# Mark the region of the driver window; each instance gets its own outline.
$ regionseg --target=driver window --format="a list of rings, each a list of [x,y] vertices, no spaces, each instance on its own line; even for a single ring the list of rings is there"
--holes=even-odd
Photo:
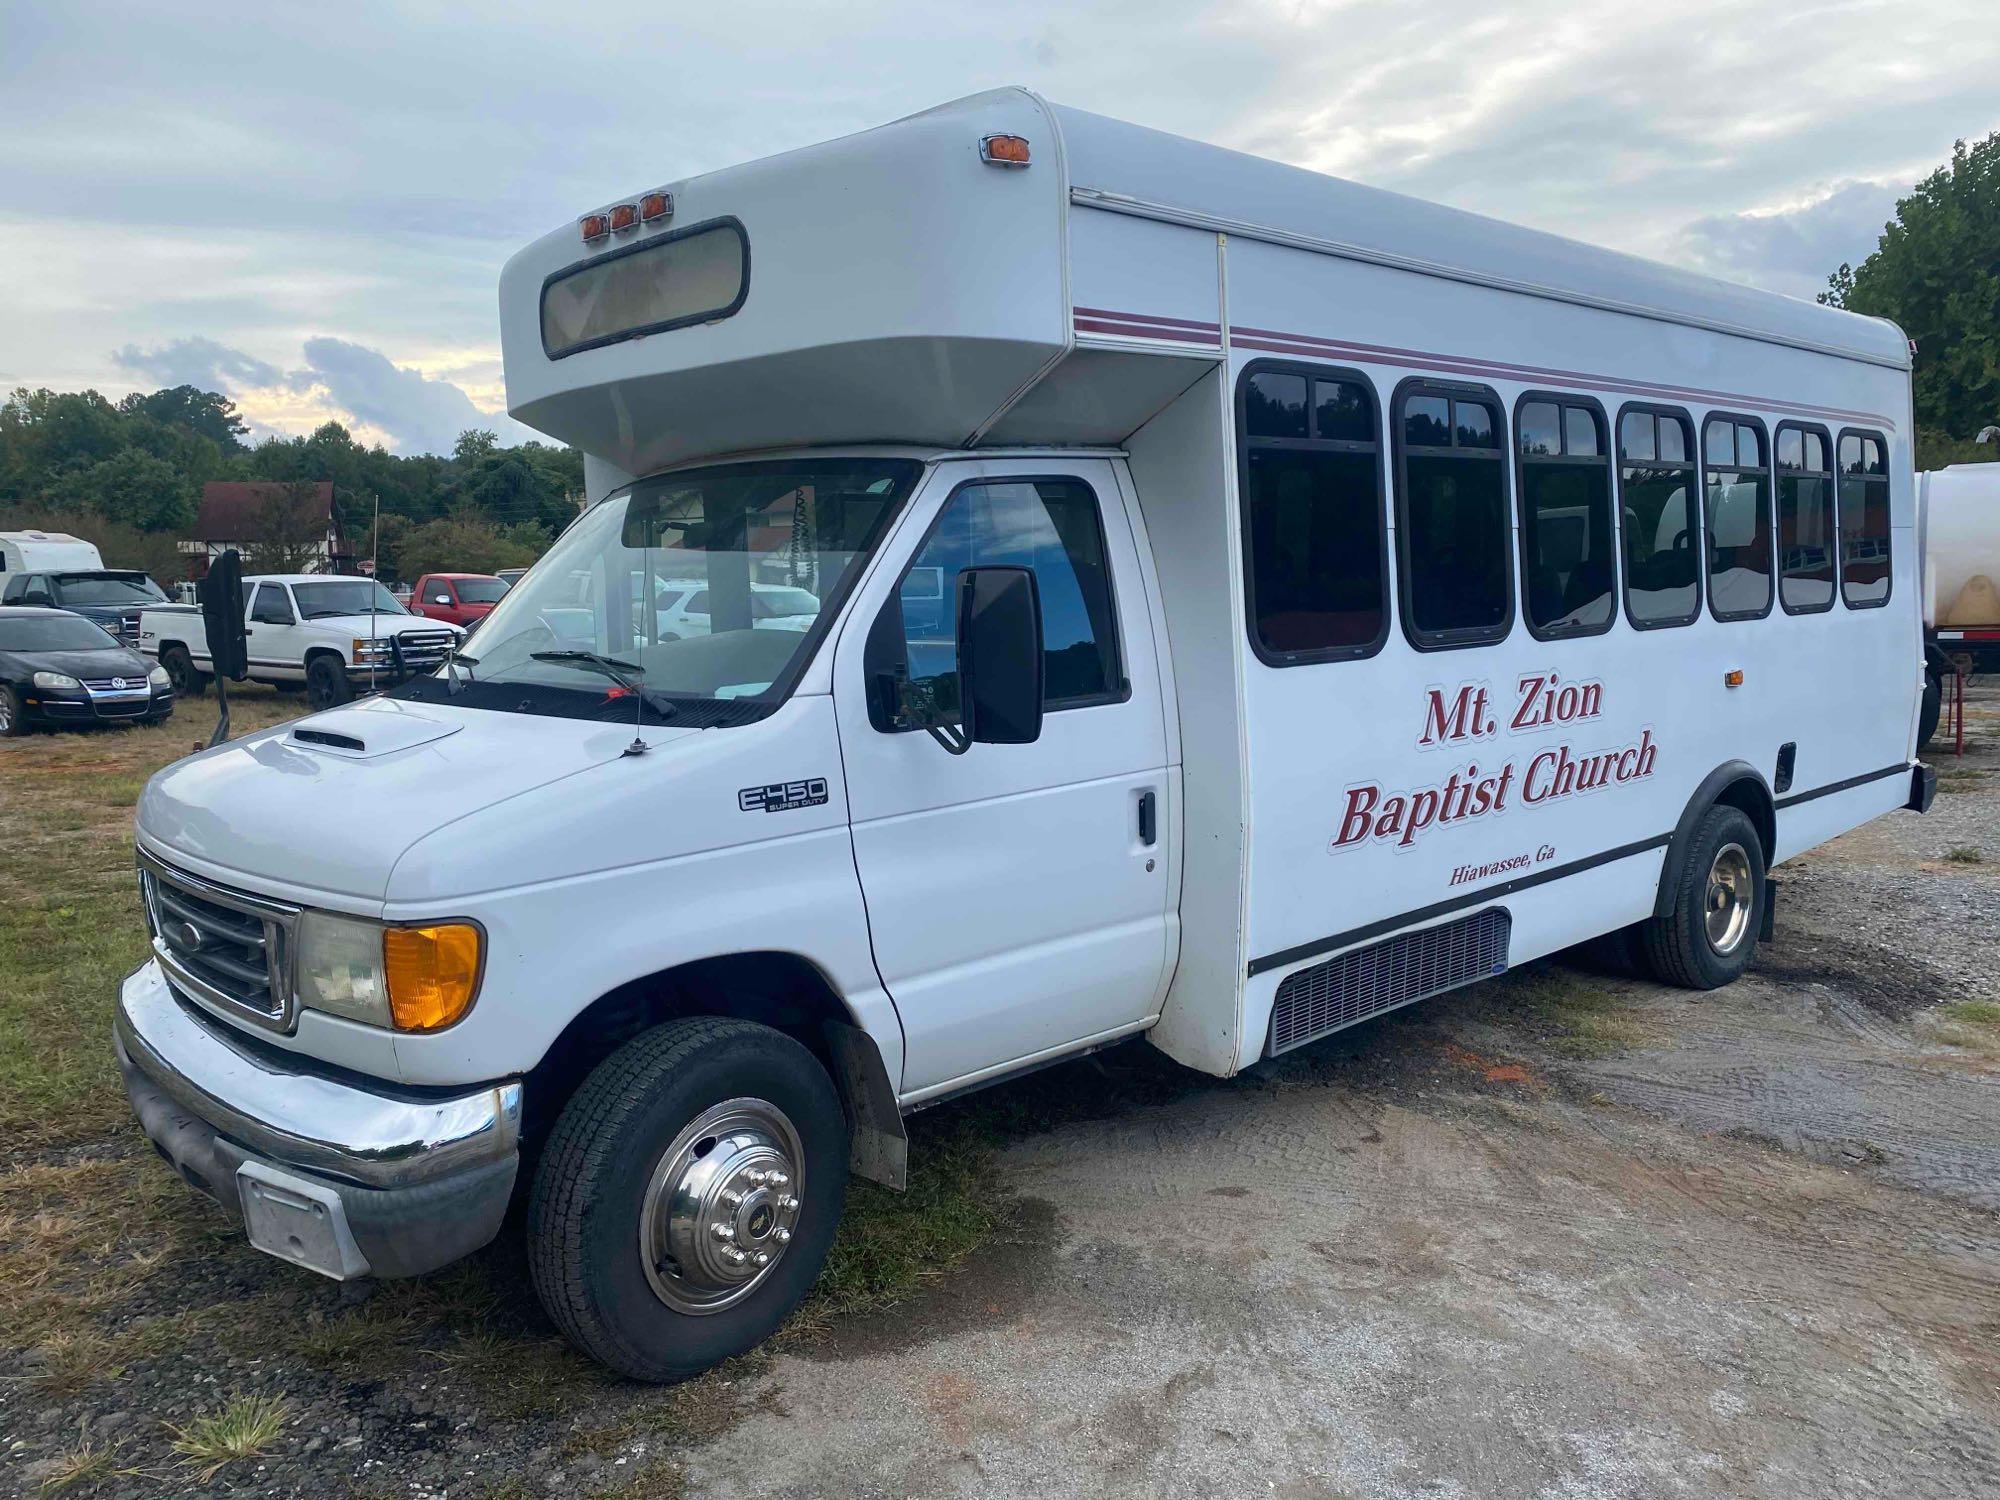
[[[294,623],[292,608],[281,585],[265,584],[258,587],[250,614],[251,621],[259,623],[287,625]]]
[[[971,482],[954,492],[901,580],[898,593],[902,643],[910,681],[928,685],[936,710],[949,715],[958,711],[956,604],[958,574],[974,566],[1007,565],[1029,567],[1037,576],[1044,644],[1044,705],[1050,711],[1115,701],[1125,694],[1103,533],[1095,493],[1079,479],[1026,479]]]

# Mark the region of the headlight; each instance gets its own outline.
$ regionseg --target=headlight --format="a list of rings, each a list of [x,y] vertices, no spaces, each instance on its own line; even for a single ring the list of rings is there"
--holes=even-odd
[[[35,687],[48,691],[81,690],[81,684],[77,678],[63,673],[44,671],[35,671],[32,680]]]
[[[469,922],[421,926],[392,926],[311,911],[302,916],[297,931],[296,982],[301,1005],[372,1025],[407,1031],[435,1031],[460,1019],[472,1005],[481,975],[483,944],[481,929]]]
[[[172,680],[170,675],[164,667],[155,664],[148,673],[148,682],[155,688],[169,688],[172,684]]]
[[[391,655],[391,642],[381,639],[354,638],[352,643],[354,655],[357,660],[382,658]]]

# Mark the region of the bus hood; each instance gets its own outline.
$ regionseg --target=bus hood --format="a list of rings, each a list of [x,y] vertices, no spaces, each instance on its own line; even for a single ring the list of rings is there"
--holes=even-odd
[[[219,881],[307,901],[315,893],[352,898],[361,906],[386,900],[395,865],[416,843],[460,819],[618,761],[633,738],[633,725],[467,709],[378,698],[309,717],[208,750],[166,768],[149,781],[138,807],[139,839],[157,856]],[[693,730],[648,726],[643,737],[654,749],[694,734]],[[469,886],[486,872],[467,871]]]

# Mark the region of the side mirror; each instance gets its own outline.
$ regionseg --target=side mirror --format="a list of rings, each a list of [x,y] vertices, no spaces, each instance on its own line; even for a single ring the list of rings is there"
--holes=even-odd
[[[449,606],[452,602],[451,597],[447,594],[440,593],[433,595],[431,601],[435,604]]]
[[[1033,570],[1014,566],[989,566],[967,569],[960,573],[957,600],[957,650],[963,739],[966,743],[1023,744],[1038,741],[1043,724],[1044,657],[1037,581]]]

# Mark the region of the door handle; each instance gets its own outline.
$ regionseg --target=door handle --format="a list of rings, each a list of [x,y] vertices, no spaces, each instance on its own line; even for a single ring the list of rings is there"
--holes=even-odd
[[[1138,831],[1142,844],[1149,846],[1155,845],[1157,838],[1157,800],[1155,791],[1148,789],[1141,793],[1138,803]]]

